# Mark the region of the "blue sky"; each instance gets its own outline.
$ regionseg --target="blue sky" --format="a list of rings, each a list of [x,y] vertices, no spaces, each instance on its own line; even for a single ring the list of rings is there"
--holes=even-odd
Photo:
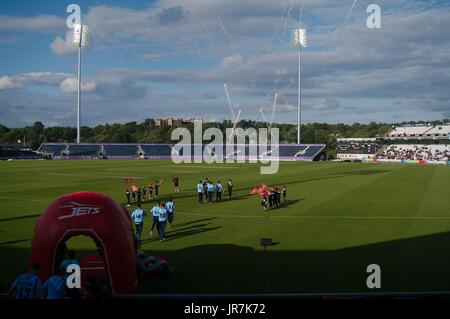
[[[303,20],[309,34],[309,46],[303,52],[302,85],[302,117],[305,122],[351,123],[376,121],[393,122],[450,118],[450,7],[448,1],[378,0],[281,0],[277,1],[245,0],[73,1],[32,1],[20,0],[0,2],[0,123],[12,127],[27,125],[39,120],[48,125],[76,125],[76,52],[71,42],[71,33],[66,24],[66,6],[73,2],[81,6],[82,22],[90,27],[90,44],[83,52],[83,71],[82,123],[90,125],[118,122],[141,121],[150,117],[199,117],[205,120],[231,119],[223,84],[228,86],[233,107],[244,118],[262,121],[261,109],[270,117],[274,92],[278,93],[275,122],[295,123],[296,117],[296,92],[297,64],[296,51],[290,48],[290,30],[298,24],[300,9],[303,5]],[[368,29],[366,8],[372,2],[381,7],[381,29]]]

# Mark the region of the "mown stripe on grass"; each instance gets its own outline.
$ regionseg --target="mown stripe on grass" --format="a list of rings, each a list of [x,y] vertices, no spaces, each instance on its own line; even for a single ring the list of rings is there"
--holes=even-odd
[[[269,218],[283,218],[306,219],[346,219],[344,220],[353,219],[357,219],[368,220],[372,219],[377,220],[381,219],[394,220],[408,220],[412,219],[429,220],[450,220],[450,216],[372,216],[334,215],[325,216],[317,215],[266,215],[262,216],[252,215],[235,215],[213,214],[190,213],[186,212],[179,212],[175,215],[187,215],[208,217],[231,218],[256,218],[260,219]]]

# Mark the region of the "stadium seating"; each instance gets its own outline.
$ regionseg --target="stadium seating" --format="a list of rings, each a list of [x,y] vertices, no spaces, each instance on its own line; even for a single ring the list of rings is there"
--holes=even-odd
[[[388,135],[388,137],[418,137],[423,136],[434,127],[432,126],[398,126],[393,129]]]
[[[41,145],[37,151],[38,153],[45,154],[49,154],[53,156],[57,156],[61,155],[62,151],[66,150],[67,146],[68,145],[62,144],[53,144],[45,143]]]
[[[95,144],[70,144],[68,150],[68,155],[71,156],[98,156],[101,150],[101,145]]]
[[[448,125],[438,125],[431,129],[432,130],[427,131],[425,135],[430,137],[443,136],[450,136],[450,124],[446,124]]]
[[[139,157],[148,158],[170,158],[173,152],[179,152],[180,157],[184,155],[182,147],[179,145],[173,148],[174,144],[71,144],[43,143],[38,150],[39,154],[50,154],[54,159],[87,158],[135,158]],[[276,155],[272,151],[277,149],[279,153],[278,155],[281,160],[316,160],[325,149],[325,145],[321,144],[304,144],[300,145],[290,144],[282,144],[278,145],[267,146],[267,153],[263,149],[259,150],[257,145],[243,145],[244,149],[243,151],[236,145],[233,152],[229,153],[225,144],[222,151],[224,158],[253,159],[253,156],[248,155],[258,154],[258,151],[263,152],[262,156],[272,157]],[[207,144],[201,146],[202,151],[214,155],[214,149]],[[191,156],[194,156],[195,145],[191,145]]]
[[[141,147],[144,152],[144,157],[147,158],[160,158],[171,157],[172,151],[172,146],[169,144],[140,144]]]
[[[138,146],[133,144],[105,144],[103,147],[103,151],[105,156],[109,158],[114,157],[123,157],[127,156],[132,157],[137,157],[139,150],[138,151]]]
[[[21,159],[40,159],[43,157],[42,156],[32,151],[26,150],[9,150],[1,149],[0,152],[0,160]]]
[[[415,145],[403,144],[394,144],[388,146],[380,152],[377,156],[378,159],[403,160],[416,160],[439,161],[450,161],[450,145],[439,144],[433,145],[427,145],[419,144]]]
[[[316,156],[320,155],[320,153],[324,150],[326,146],[324,145],[304,145],[306,146],[302,146],[299,148],[299,152],[294,156],[299,158],[306,159],[310,158],[312,161],[312,159],[316,159]]]

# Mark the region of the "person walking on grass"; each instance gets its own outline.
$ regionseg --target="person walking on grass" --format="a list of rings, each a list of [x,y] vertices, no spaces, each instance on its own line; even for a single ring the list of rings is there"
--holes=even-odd
[[[150,232],[150,237],[153,233],[153,229],[155,228],[155,225],[158,232],[159,234],[159,212],[160,202],[158,201],[155,206],[153,206],[151,210],[152,216],[152,224]]]
[[[208,182],[207,187],[207,195],[208,201],[211,205],[212,201],[212,196],[214,188],[214,184],[212,182]]]
[[[197,185],[198,201],[198,203],[202,204],[203,202],[203,195],[204,187],[202,181],[200,180]]]
[[[169,228],[171,228],[173,224],[174,216],[175,205],[172,200],[173,199],[169,199],[167,203],[166,202],[165,207],[167,211],[167,219]]]
[[[177,175],[176,174],[173,178],[173,182],[175,190],[175,193],[178,193],[179,191],[179,179]]]
[[[151,199],[153,195],[153,191],[154,187],[153,182],[151,182],[148,187],[149,197],[149,199]]]
[[[132,199],[132,203],[134,206],[136,199],[136,192],[137,191],[133,190],[133,186],[132,189],[132,193],[131,191]]]
[[[133,220],[135,224],[137,239],[138,237],[138,247],[142,246],[141,245],[141,239],[144,221],[146,215],[145,211],[142,210],[140,204],[139,204],[137,208],[133,211],[131,217]]]
[[[142,195],[141,187],[140,189],[139,187],[136,193],[137,199],[137,206],[140,207],[141,207]]]
[[[276,197],[277,203],[277,207],[281,206],[281,190],[279,186],[277,186],[276,191]]]
[[[56,274],[52,276],[43,284],[42,291],[42,297],[46,299],[64,299],[66,296],[66,288],[65,290],[66,282],[66,272],[64,268],[60,268]]]
[[[209,183],[209,179],[207,178],[205,178],[202,183],[203,185],[203,196],[206,204],[208,201],[208,191],[207,184]]]
[[[40,299],[40,291],[42,286],[42,282],[39,276],[39,271],[42,269],[39,263],[34,262],[31,267],[30,272],[21,275],[16,278],[8,292],[9,297],[15,294],[15,299]]]
[[[233,186],[232,181],[233,180],[229,179],[227,184],[228,198],[229,199],[231,199],[232,195]]]
[[[270,187],[268,193],[268,200],[269,208],[273,208],[274,206],[274,191],[273,187]]]
[[[216,198],[216,202],[222,201],[222,192],[223,188],[220,181],[219,180],[215,186]]]
[[[156,180],[154,187],[155,193],[155,197],[158,197],[159,195],[159,190],[160,184],[158,180]]]
[[[165,205],[162,201],[160,204],[160,205],[158,217],[159,227],[159,237],[161,242],[165,240],[165,236],[164,238],[165,233],[165,229],[167,217],[167,208],[166,210]]]
[[[142,202],[146,202],[147,194],[147,190],[146,185],[143,185],[142,190]]]
[[[265,212],[267,209],[267,197],[268,196],[264,195],[265,196],[261,195],[261,206]]]
[[[125,192],[127,201],[127,205],[128,207],[130,206],[131,196],[129,189],[127,188]]]

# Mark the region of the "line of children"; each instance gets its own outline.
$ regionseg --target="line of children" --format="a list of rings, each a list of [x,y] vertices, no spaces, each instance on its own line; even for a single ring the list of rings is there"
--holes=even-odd
[[[278,186],[273,186],[268,189],[269,190],[265,189],[260,192],[261,198],[261,206],[262,206],[264,210],[277,208],[281,206],[281,196],[283,196],[283,204],[286,204],[286,198],[287,190],[285,185],[281,188]],[[268,203],[268,208],[267,206]]]
[[[159,195],[159,191],[160,183],[157,179],[156,181],[152,182],[149,183],[148,188],[144,185],[140,188],[133,190],[133,186],[131,190],[131,191],[127,188],[125,191],[126,198],[127,204],[128,207],[135,204],[140,207],[142,203],[144,203],[153,198],[153,191],[155,191],[155,197],[156,199]],[[147,192],[148,189],[148,194]]]

